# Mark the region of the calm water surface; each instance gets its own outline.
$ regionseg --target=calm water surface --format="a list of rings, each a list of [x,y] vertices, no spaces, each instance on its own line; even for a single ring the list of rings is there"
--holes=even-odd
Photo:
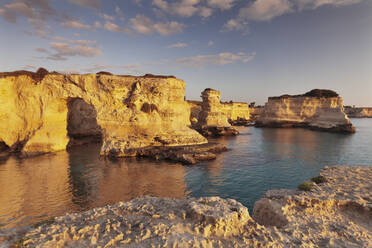
[[[0,228],[11,227],[30,224],[50,217],[64,214],[68,212],[76,212],[144,195],[183,198],[188,195],[196,197],[218,195],[222,197],[235,199],[252,209],[254,202],[260,198],[266,190],[276,188],[296,188],[298,184],[317,174],[326,165],[372,165],[372,119],[351,119],[357,129],[357,133],[353,135],[332,134],[301,129],[260,129],[252,127],[240,128],[241,135],[231,138],[221,138],[216,141],[228,145],[229,151],[219,155],[215,161],[191,166],[148,160],[126,159],[115,161],[106,160],[99,157],[99,146],[91,145],[65,152],[22,160],[13,158],[0,162]]]

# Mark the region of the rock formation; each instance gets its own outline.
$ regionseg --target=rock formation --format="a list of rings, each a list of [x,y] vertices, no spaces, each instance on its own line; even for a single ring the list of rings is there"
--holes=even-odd
[[[294,95],[296,96],[285,95],[278,97],[269,97],[268,101],[265,105],[263,112],[256,122],[256,126],[261,127],[301,127],[332,132],[349,133],[356,132],[350,121],[344,112],[343,101],[335,92],[328,90],[313,90],[303,95]]]
[[[225,114],[229,123],[234,126],[249,125],[251,124],[250,112],[251,110],[248,104],[243,102],[235,102],[229,101],[231,102],[221,102],[221,108],[218,110],[220,111],[224,114]],[[190,120],[192,124],[192,126],[196,126],[197,123],[199,118],[199,115],[202,110],[202,108],[203,102],[199,101],[192,101],[188,100],[187,102],[190,108]]]
[[[202,109],[199,115],[197,126],[196,130],[197,130],[205,136],[214,136],[233,135],[237,135],[238,131],[230,126],[232,125],[228,122],[227,115],[222,110],[222,105],[220,101],[220,92],[209,88],[208,88],[203,91],[201,96],[203,101],[202,104]]]
[[[260,115],[262,114],[264,110],[264,106],[254,106],[256,107],[251,107],[249,108],[250,114],[250,121],[255,122],[258,118],[259,120]]]
[[[141,197],[128,202],[120,202],[114,205],[93,209],[79,214],[70,214],[50,220],[41,226],[16,232],[8,231],[0,231],[0,244],[9,245],[17,241],[24,247],[107,247],[111,246],[128,247],[281,247],[372,247],[372,167],[343,167],[325,168],[321,173],[326,181],[313,186],[311,191],[282,190],[268,191],[263,198],[255,204],[252,219],[246,207],[232,199],[222,199],[218,197],[189,198],[182,200],[151,197]]]
[[[346,106],[345,108],[345,112],[349,118],[372,118],[372,108],[354,107]]]
[[[64,150],[70,139],[89,136],[102,137],[102,143],[101,154],[120,157],[125,156],[136,156],[143,153],[143,148],[156,147],[169,147],[204,144],[208,141],[194,130],[189,128],[189,108],[184,99],[185,82],[174,77],[147,75],[142,77],[126,76],[117,76],[106,73],[79,75],[64,75],[56,73],[49,73],[45,70],[40,70],[36,73],[25,71],[20,71],[9,73],[0,73],[0,120],[0,149],[28,155]]]
[[[240,102],[234,102],[230,101],[232,102],[225,102],[221,103],[222,107],[222,112],[226,114],[229,123],[234,126],[242,126],[249,125],[251,124],[250,117],[250,112],[249,105],[248,103]]]

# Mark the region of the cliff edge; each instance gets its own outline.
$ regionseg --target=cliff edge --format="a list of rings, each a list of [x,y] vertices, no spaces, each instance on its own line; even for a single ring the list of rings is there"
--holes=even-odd
[[[142,77],[111,75],[110,73],[65,75],[57,73],[51,73],[41,68],[38,72],[20,71],[5,73],[0,73],[0,120],[0,147],[2,151],[6,150],[13,153],[19,153],[27,156],[41,153],[58,151],[66,149],[68,143],[83,137],[93,136],[102,140],[101,154],[115,157],[145,155],[144,148],[155,147],[171,147],[206,144],[207,140],[197,132],[189,128],[189,108],[184,99],[185,93],[185,82],[172,76],[164,76],[146,75]]]
[[[301,127],[331,132],[348,133],[354,133],[355,129],[348,118],[344,111],[343,102],[342,98],[335,92],[330,90],[320,90],[316,89],[302,95],[285,95],[278,97],[269,97],[268,102],[266,103],[263,111],[256,122],[256,127]]]

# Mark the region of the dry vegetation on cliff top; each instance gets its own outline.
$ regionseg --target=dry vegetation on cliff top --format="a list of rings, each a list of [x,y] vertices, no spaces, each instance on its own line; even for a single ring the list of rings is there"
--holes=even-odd
[[[150,197],[141,197],[128,202],[121,202],[111,206],[107,206],[76,214],[68,214],[64,216],[55,218],[54,221],[23,232],[21,236],[12,235],[11,231],[5,232],[0,236],[4,246],[18,240],[18,244],[27,247],[169,247],[372,247],[372,167],[356,167],[345,166],[326,168],[320,173],[327,181],[315,185],[310,192],[304,192],[293,190],[274,190],[266,192],[264,197],[255,204],[252,220],[246,207],[234,200],[216,197],[198,198],[189,198],[184,200]]]

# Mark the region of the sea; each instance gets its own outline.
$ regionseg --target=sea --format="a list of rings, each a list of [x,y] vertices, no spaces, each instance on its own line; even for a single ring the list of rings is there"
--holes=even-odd
[[[119,201],[127,201],[144,195],[182,199],[188,197],[217,196],[236,199],[252,211],[255,202],[262,197],[266,190],[283,188],[294,189],[301,183],[318,174],[324,166],[351,165],[372,166],[372,119],[351,119],[357,131],[355,134],[339,134],[314,131],[298,128],[279,129],[271,128],[238,127],[240,135],[233,137],[226,137],[210,140],[227,145],[228,151],[218,155],[216,160],[187,166],[176,163],[135,158],[111,160],[99,156],[100,144],[93,144],[77,147],[71,150],[25,159],[10,158],[0,162],[0,229],[30,225],[43,220],[68,213],[78,212],[115,203]]]

